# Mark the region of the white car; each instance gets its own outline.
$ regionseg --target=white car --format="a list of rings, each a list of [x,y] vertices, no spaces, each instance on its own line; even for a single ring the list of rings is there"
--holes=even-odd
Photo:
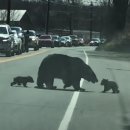
[[[16,31],[17,30],[12,30],[13,35],[14,39],[14,45],[15,43],[14,52],[17,54],[21,54],[22,52],[22,40],[18,35]]]
[[[11,30],[16,30],[17,33],[19,38],[21,38],[22,42],[22,52],[25,52],[25,38],[23,33],[23,29],[21,27],[17,26],[11,26]]]
[[[92,38],[92,39],[89,43],[90,46],[98,46],[102,43],[101,42],[100,38]]]
[[[60,45],[65,47],[67,43],[67,41],[65,37],[60,37],[59,39]]]
[[[66,39],[66,46],[70,46],[68,47],[72,46],[72,38],[69,36],[61,36]]]

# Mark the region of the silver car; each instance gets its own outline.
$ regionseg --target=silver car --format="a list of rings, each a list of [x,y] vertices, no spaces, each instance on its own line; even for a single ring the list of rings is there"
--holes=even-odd
[[[10,56],[14,55],[14,50],[15,44],[14,43],[14,39],[10,26],[7,24],[0,24],[0,53],[4,53],[7,55],[5,56]]]
[[[69,36],[61,36],[66,39],[66,45],[64,46],[68,47],[66,46],[71,47],[72,45],[72,38]]]
[[[22,40],[18,35],[16,31],[17,30],[12,30],[13,34],[15,47],[14,48],[14,52],[19,55],[20,54],[22,53]]]

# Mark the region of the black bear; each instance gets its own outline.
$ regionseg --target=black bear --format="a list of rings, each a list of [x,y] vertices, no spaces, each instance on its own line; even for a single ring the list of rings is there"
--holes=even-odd
[[[14,78],[12,84],[11,82],[11,86],[12,86],[16,84],[21,85],[22,83],[24,87],[27,87],[27,83],[30,82],[30,83],[34,83],[34,81],[32,77],[30,76],[22,77],[24,76],[18,76]]]
[[[46,87],[50,89],[52,89],[57,88],[53,86],[54,78],[57,78],[62,79],[62,80],[64,84],[64,88],[69,87],[72,85],[73,86],[75,90],[84,90],[80,88],[80,82],[81,78],[83,78],[87,80],[87,81],[91,81],[93,83],[98,82],[98,80],[95,74],[92,69],[79,58],[77,57],[71,57],[66,55],[60,54],[53,54],[48,56],[42,61],[38,71],[37,84],[38,88],[44,88],[43,84],[45,83]]]
[[[119,93],[118,87],[117,83],[113,81],[109,81],[108,79],[102,79],[101,84],[102,85],[104,85],[104,90],[101,92],[106,93],[104,92],[108,91],[112,89],[112,92],[115,93]]]

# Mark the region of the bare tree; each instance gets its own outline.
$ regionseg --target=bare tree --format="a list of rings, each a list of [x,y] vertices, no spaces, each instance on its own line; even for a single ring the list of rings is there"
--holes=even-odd
[[[1,10],[0,15],[0,21],[6,21],[7,17],[7,11],[5,10]]]
[[[126,17],[128,6],[129,0],[113,0],[113,8],[114,14],[115,28],[117,31],[122,31],[124,29],[126,21]]]

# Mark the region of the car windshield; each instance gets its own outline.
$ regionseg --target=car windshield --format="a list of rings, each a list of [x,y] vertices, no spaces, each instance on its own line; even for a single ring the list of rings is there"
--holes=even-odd
[[[7,34],[7,30],[6,27],[0,27],[0,34]]]
[[[99,39],[95,39],[97,38],[93,39],[91,40],[93,41],[99,41]]]
[[[78,37],[74,35],[70,35],[70,36],[72,39],[76,39]]]
[[[29,30],[29,35],[31,36],[35,36],[35,33],[34,32],[30,32]]]
[[[58,39],[58,36],[52,36],[53,39],[56,40]]]
[[[64,37],[67,39],[69,39],[69,37]]]
[[[59,39],[62,41],[64,41],[66,39],[62,37],[62,38]]]
[[[51,39],[51,37],[49,36],[40,36],[41,39]]]
[[[16,30],[18,32],[16,33],[21,33],[21,32],[20,28],[15,27],[11,27],[11,30]]]

